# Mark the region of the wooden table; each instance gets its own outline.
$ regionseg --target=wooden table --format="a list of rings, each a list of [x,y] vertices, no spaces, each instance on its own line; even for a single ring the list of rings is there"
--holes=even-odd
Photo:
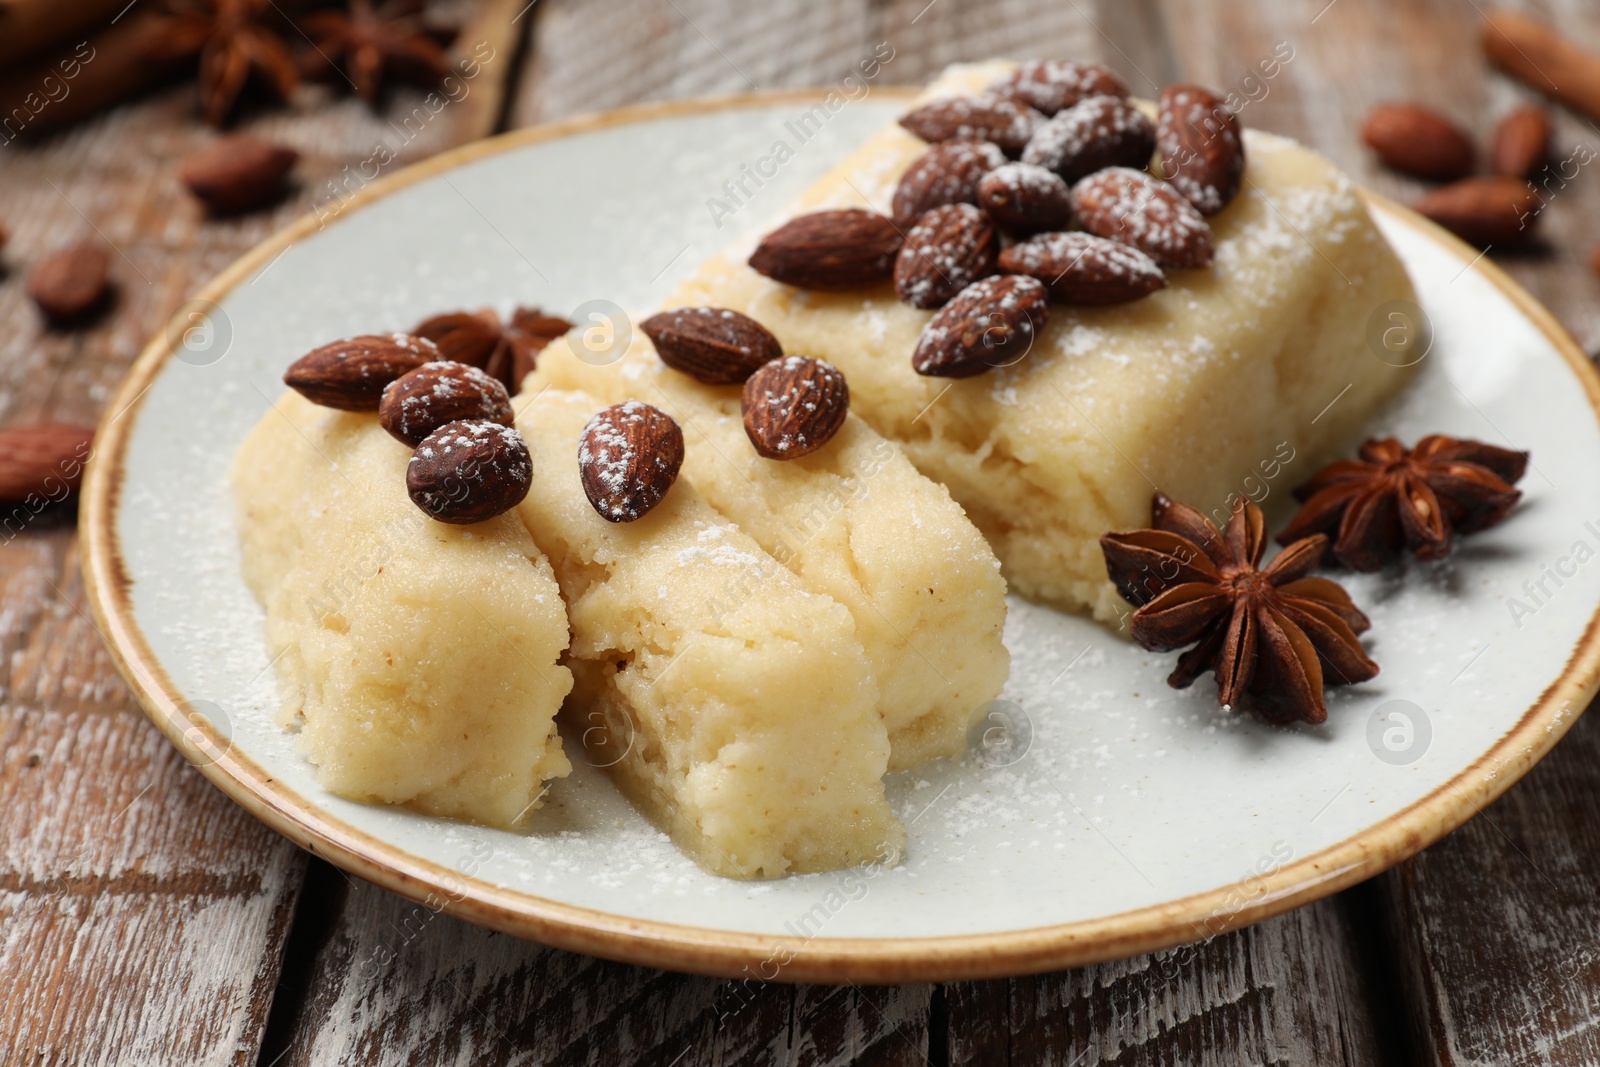
[[[880,988],[769,985],[739,1014],[718,1019],[719,981],[652,971],[542,948],[431,913],[311,858],[252,820],[187,765],[134,706],[84,609],[72,513],[48,513],[0,550],[0,1064],[241,1064],[824,1063],[1593,1063],[1600,1059],[1600,720],[1582,719],[1552,755],[1488,811],[1408,863],[1342,894],[1185,951],[1012,980]],[[1308,141],[1380,192],[1411,200],[1420,187],[1376,168],[1358,141],[1359,118],[1378,100],[1412,97],[1443,108],[1481,133],[1527,91],[1486,70],[1477,43],[1482,18],[1474,0],[1049,0],[781,0],[544,0],[535,6],[486,0],[479,32],[497,52],[471,106],[447,107],[399,152],[403,163],[500,129],[648,99],[835,82],[881,41],[895,49],[885,81],[921,82],[950,61],[999,55],[1100,58],[1141,94],[1187,79],[1250,96],[1242,121]],[[209,222],[175,182],[175,162],[211,135],[195,122],[192,87],[162,90],[41,144],[0,146],[0,218],[13,232],[0,287],[0,421],[92,420],[142,344],[191,291],[246,249],[327,196],[327,182],[395,133],[421,97],[400,91],[381,114],[317,88],[242,124],[301,149],[303,187],[274,212]],[[1548,191],[1542,241],[1500,261],[1590,348],[1600,339],[1600,282],[1584,264],[1600,232],[1600,178],[1586,174]],[[46,330],[22,289],[26,265],[48,250],[97,231],[116,248],[117,306],[102,321],[75,333]],[[1600,11],[1577,0],[1541,0],[1525,6],[1581,43],[1600,49]],[[1557,152],[1600,148],[1600,128],[1560,113]],[[1270,80],[1252,70],[1285,47],[1293,55]]]

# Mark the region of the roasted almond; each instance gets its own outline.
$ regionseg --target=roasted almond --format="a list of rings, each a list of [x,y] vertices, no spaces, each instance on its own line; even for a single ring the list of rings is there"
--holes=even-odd
[[[28,274],[27,293],[50,319],[63,322],[81,317],[101,306],[108,293],[109,254],[103,245],[92,241],[86,241],[63,248],[38,261]]]
[[[845,290],[869,286],[890,277],[903,239],[891,219],[865,209],[842,209],[817,212],[797,217],[765,236],[749,259],[749,265],[759,273],[783,283],[811,289]]]
[[[1107,168],[1084,179],[1072,189],[1073,211],[1084,231],[1136,247],[1164,267],[1195,269],[1209,266],[1215,253],[1210,229],[1204,217],[1172,187],[1142,172],[1126,168]]]
[[[508,426],[512,425],[514,414],[508,391],[502,383],[479,368],[453,361],[432,361],[405,373],[384,387],[379,408],[379,420],[384,429],[400,441],[414,447],[443,424],[462,420],[488,421]]]
[[[409,334],[395,333],[382,335],[363,335],[336,341],[313,350],[295,361],[284,374],[283,382],[316,404],[350,411],[378,411],[385,387],[404,374],[426,363],[440,359],[441,353],[431,341]]]
[[[1096,96],[1083,99],[1040,125],[1022,153],[1022,161],[1044,167],[1060,175],[1069,185],[1094,172],[1112,166],[1143,168],[1149,161],[1155,145],[1155,127],[1143,112],[1123,98],[1110,96]]]
[[[6,505],[43,503],[64,499],[76,491],[81,481],[85,464],[91,452],[93,429],[85,426],[56,423],[40,423],[0,428],[0,502]]]
[[[1531,180],[1545,167],[1549,157],[1552,128],[1551,120],[1543,109],[1532,105],[1524,105],[1513,110],[1503,117],[1495,129],[1490,152],[1490,165],[1496,174]]]
[[[964,378],[1018,362],[1027,355],[1048,320],[1047,294],[1043,283],[1024,275],[1002,275],[981,280],[966,288],[932,317],[922,332],[912,358],[913,369],[919,374],[939,377]]]
[[[814,452],[832,439],[844,423],[849,407],[849,389],[843,374],[830,363],[809,357],[792,355],[770,361],[746,381],[740,402],[745,431],[757,452],[766,459],[790,460]]]
[[[1129,89],[1114,72],[1102,65],[1061,60],[1025,61],[1013,72],[996,81],[985,91],[990,95],[1009,97],[1029,106],[1047,116],[1055,114],[1090,96],[1128,97]]]
[[[929,144],[957,140],[992,142],[1012,156],[1022,150],[1045,117],[1037,111],[1013,99],[1001,97],[964,95],[937,98],[915,109],[900,119],[900,125]]]
[[[1136,300],[1167,286],[1165,275],[1153,259],[1129,245],[1081,232],[1046,233],[1007,248],[1000,254],[999,265],[1002,272],[1032,276],[1044,284],[1051,299],[1068,304],[1115,304]]]
[[[602,410],[589,421],[580,439],[578,455],[580,478],[589,502],[601,517],[611,522],[634,522],[659,504],[674,483],[684,459],[684,440],[680,427],[668,414],[640,401],[629,401]]]
[[[508,511],[526,497],[531,484],[532,464],[526,444],[517,429],[487,420],[457,420],[437,428],[418,444],[407,467],[407,491],[415,504],[434,519],[450,524],[469,524],[484,521]]]
[[[1535,189],[1522,179],[1505,176],[1491,176],[1464,179],[1431,191],[1415,204],[1415,210],[1470,243],[1478,246],[1510,244],[1525,237],[1543,205]]]
[[[285,189],[284,179],[299,158],[296,150],[249,135],[235,135],[215,139],[186,157],[179,168],[179,180],[214,213],[242,212],[263,206],[281,196]]]
[[[1010,233],[1022,235],[1044,231],[1066,229],[1072,222],[1070,187],[1060,176],[1042,166],[1014,161],[985,174],[978,187],[977,203],[995,222]]]
[[[684,307],[661,312],[645,320],[640,327],[651,340],[663,363],[706,384],[721,385],[742,383],[760,366],[782,355],[782,348],[776,337],[757,321],[730,309],[706,307]]]
[[[950,204],[928,211],[908,233],[895,265],[894,276],[895,288],[901,300],[914,307],[929,309],[943,306],[949,299],[975,281],[995,272],[1000,243],[998,230],[982,210],[970,204]]]
[[[1241,184],[1246,157],[1236,114],[1227,107],[1222,97],[1202,87],[1191,85],[1171,85],[1161,92],[1155,136],[1161,159],[1159,174],[1204,215],[1216,215],[1236,197]]]
[[[1421,178],[1446,181],[1464,177],[1472,172],[1475,160],[1475,148],[1469,135],[1447,117],[1429,108],[1413,103],[1389,103],[1380,105],[1369,112],[1362,129],[1362,138],[1378,155],[1385,164],[1396,170]]]
[[[978,182],[989,172],[1006,163],[1006,156],[998,146],[985,141],[951,141],[932,146],[905,171],[898,184],[892,200],[892,217],[901,225],[910,225],[926,211],[947,204],[976,202]]]

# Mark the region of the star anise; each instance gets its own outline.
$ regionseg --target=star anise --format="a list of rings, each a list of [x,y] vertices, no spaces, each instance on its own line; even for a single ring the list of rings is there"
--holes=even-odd
[[[348,11],[329,10],[314,13],[300,21],[300,27],[312,40],[312,51],[305,53],[306,73],[315,78],[342,72],[358,96],[370,103],[376,100],[386,76],[428,87],[436,85],[450,72],[450,64],[441,43],[454,34],[429,25],[420,14],[424,5],[418,0],[392,0],[375,9],[370,0],[351,0]]]
[[[1424,561],[1440,560],[1452,553],[1455,535],[1476,532],[1500,522],[1522,497],[1513,484],[1525,474],[1529,454],[1436,434],[1424,437],[1409,451],[1395,438],[1371,439],[1361,446],[1358,460],[1341,460],[1326,466],[1293,492],[1304,504],[1278,538],[1283,545],[1319,532],[1331,536],[1333,557],[1353,570],[1367,572],[1379,570],[1385,562],[1405,551]]]
[[[280,20],[269,0],[168,0],[167,13],[153,25],[142,45],[143,54],[153,62],[198,58],[203,117],[212,126],[222,126],[253,73],[281,100],[287,100],[299,84],[294,61],[274,22]]]
[[[1130,624],[1132,637],[1143,649],[1166,652],[1189,646],[1167,681],[1174,688],[1186,688],[1209,669],[1216,675],[1219,702],[1226,711],[1239,706],[1245,694],[1268,722],[1325,722],[1324,687],[1366,681],[1379,672],[1356,637],[1371,625],[1338,583],[1308,574],[1324,553],[1327,538],[1318,534],[1288,546],[1264,568],[1259,567],[1266,541],[1262,511],[1248,500],[1235,509],[1224,531],[1219,531],[1200,511],[1157,493],[1152,502],[1152,529],[1103,535],[1100,541],[1110,577],[1121,595],[1137,607]]]
[[[517,308],[505,325],[493,310],[448,313],[432,317],[419,324],[410,332],[433,341],[447,359],[476,366],[501,381],[512,395],[517,395],[522,380],[534,367],[538,353],[551,342],[572,328],[572,324],[563,318],[548,315],[537,309]]]

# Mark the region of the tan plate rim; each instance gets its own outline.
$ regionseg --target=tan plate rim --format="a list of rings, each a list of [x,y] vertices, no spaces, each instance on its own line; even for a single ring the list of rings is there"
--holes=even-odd
[[[1255,880],[1245,901],[1237,884],[1119,914],[1066,924],[985,934],[923,938],[815,938],[808,941],[627,918],[502,888],[417,857],[326,814],[240,754],[216,743],[206,719],[191,712],[137,626],[116,532],[116,518],[132,412],[172,353],[170,324],[144,348],[102,419],[83,489],[80,520],[86,593],[114,661],[151,719],[213,784],[277,832],[336,865],[436,911],[549,945],[635,964],[713,975],[767,977],[785,981],[890,983],[973,979],[1046,971],[1135,955],[1209,937],[1279,914],[1379,873],[1459,826],[1510,787],[1565,734],[1600,686],[1600,613],[1593,617],[1562,673],[1495,746],[1434,792],[1360,834]],[[521,130],[452,150],[372,183],[347,202],[339,216],[451,167],[542,141],[624,124],[737,108],[818,101],[824,89],[754,93],[636,106]],[[1365,192],[1370,205],[1441,243],[1506,294],[1568,360],[1600,421],[1600,375],[1549,311],[1476,250],[1389,199]],[[320,227],[310,214],[251,249],[200,291],[196,297],[216,302],[284,249]],[[875,92],[902,100],[916,90],[884,87]]]

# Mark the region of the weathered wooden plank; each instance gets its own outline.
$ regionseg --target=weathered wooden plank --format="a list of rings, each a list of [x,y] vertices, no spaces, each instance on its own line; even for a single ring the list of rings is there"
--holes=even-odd
[[[1542,765],[1475,821],[1375,882],[1373,898],[1384,906],[1383,929],[1393,951],[1417,1056],[1436,1063],[1586,1063],[1600,1057],[1600,954],[1600,905],[1594,882],[1600,835],[1590,799],[1600,788],[1600,727],[1582,721]],[[1480,17],[1446,0],[1431,0],[1401,7],[1372,0],[1339,0],[1310,23],[1324,0],[1305,6],[1261,2],[1231,6],[1176,0],[1170,3],[1176,38],[1190,43],[1197,78],[1233,87],[1228,77],[1286,40],[1295,52],[1260,103],[1247,106],[1245,122],[1306,139],[1373,188],[1407,202],[1426,185],[1381,169],[1359,142],[1359,123],[1369,107],[1385,99],[1416,99],[1449,113],[1486,143],[1496,119],[1515,104],[1536,99],[1528,89],[1487,71],[1479,51]],[[1600,331],[1595,277],[1585,268],[1600,192],[1588,174],[1564,183],[1559,174],[1544,185],[1546,205],[1539,239],[1528,249],[1495,249],[1489,254],[1552,309],[1591,351]],[[1556,160],[1593,160],[1600,151],[1600,134],[1583,118],[1557,110]],[[1560,3],[1538,6],[1573,39],[1600,48],[1600,19],[1589,5]]]
[[[0,1062],[52,1064],[254,1064],[257,1057],[305,863],[303,855],[229,802],[188,765],[135,708],[82,604],[69,505],[8,525],[0,544],[0,894]],[[418,90],[401,89],[379,113],[321,87],[306,87],[289,108],[245,116],[242,127],[292,145],[302,153],[295,192],[270,211],[237,219],[211,220],[175,180],[179,160],[214,135],[196,121],[193,89],[176,86],[37,143],[13,142],[0,147],[0,220],[10,232],[0,285],[0,421],[92,421],[145,341],[200,284],[274,229],[313,207],[329,215],[364,181],[344,171],[383,143],[398,157],[383,172],[485,132],[498,120],[499,105],[469,107],[473,92],[432,108]],[[67,243],[90,236],[111,245],[117,300],[100,320],[70,332],[48,327],[25,296],[22,281],[34,260]],[[500,40],[470,86],[483,101],[512,63],[517,39],[504,3],[495,0],[463,35],[463,45]]]

